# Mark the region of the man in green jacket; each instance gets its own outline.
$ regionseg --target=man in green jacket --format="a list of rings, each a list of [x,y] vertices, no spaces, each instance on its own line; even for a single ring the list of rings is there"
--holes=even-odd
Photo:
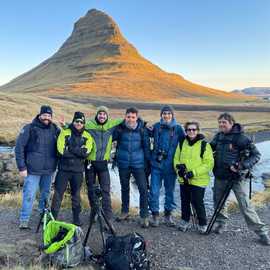
[[[85,173],[85,176],[88,189],[88,196],[91,207],[94,205],[94,195],[93,187],[96,182],[96,176],[99,182],[102,194],[102,207],[105,215],[108,220],[111,220],[112,216],[112,211],[110,191],[110,176],[108,168],[108,163],[110,156],[112,145],[112,134],[117,125],[118,125],[124,120],[120,119],[109,119],[109,113],[108,108],[104,106],[97,107],[97,109],[95,118],[91,120],[86,122],[86,130],[90,133],[94,140],[93,148],[90,154],[87,158]]]

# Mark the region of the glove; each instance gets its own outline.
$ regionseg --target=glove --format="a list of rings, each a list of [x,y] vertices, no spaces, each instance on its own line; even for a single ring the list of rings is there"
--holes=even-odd
[[[180,178],[181,176],[183,178],[186,173],[186,165],[184,164],[180,164],[176,165],[176,167],[178,170],[177,172]]]
[[[190,171],[186,173],[185,176],[186,179],[190,179],[194,177],[194,175],[192,171]]]

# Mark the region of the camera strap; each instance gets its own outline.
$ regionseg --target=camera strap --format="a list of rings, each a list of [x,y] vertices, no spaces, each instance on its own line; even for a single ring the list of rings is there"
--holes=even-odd
[[[206,149],[207,144],[208,143],[204,140],[201,141],[201,145],[200,158],[202,159]],[[179,143],[180,153],[182,150],[183,144],[186,139],[184,139],[180,141]]]

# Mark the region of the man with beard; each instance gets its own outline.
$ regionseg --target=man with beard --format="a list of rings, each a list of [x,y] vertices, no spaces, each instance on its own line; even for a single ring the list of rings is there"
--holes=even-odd
[[[56,143],[60,130],[52,121],[52,110],[50,106],[44,105],[40,108],[40,112],[32,122],[23,127],[17,139],[15,149],[16,161],[20,176],[24,177],[23,195],[22,206],[20,214],[20,222],[19,229],[29,229],[29,221],[32,211],[33,204],[38,188],[40,189],[39,211],[42,213],[45,206],[45,202],[49,196],[52,178],[57,165],[57,158]]]
[[[55,189],[52,201],[52,213],[55,218],[57,218],[63,197],[69,181],[71,192],[72,207],[73,219],[73,224],[80,226],[82,225],[80,218],[81,207],[80,200],[80,191],[83,178],[84,166],[85,160],[92,150],[93,140],[90,134],[85,129],[85,115],[81,112],[75,112],[72,122],[67,129],[63,129],[60,134],[57,141],[57,149],[60,156],[59,161],[58,170],[55,181]]]
[[[112,211],[110,189],[110,176],[108,168],[108,162],[110,158],[111,151],[112,145],[112,134],[118,124],[119,125],[122,121],[122,119],[109,119],[109,112],[108,108],[104,106],[97,107],[97,109],[95,118],[91,120],[86,122],[86,129],[92,136],[94,141],[93,145],[93,149],[90,154],[87,158],[85,174],[86,176],[86,181],[88,189],[88,196],[90,205],[94,205],[94,201],[93,186],[98,176],[98,180],[102,194],[102,207],[105,215],[108,220],[112,220]]]

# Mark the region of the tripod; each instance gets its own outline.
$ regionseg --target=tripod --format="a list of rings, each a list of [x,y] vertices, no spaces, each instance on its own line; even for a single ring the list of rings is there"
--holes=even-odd
[[[222,209],[225,204],[227,199],[234,184],[234,180],[231,179],[226,187],[224,192],[222,196],[218,202],[218,203],[213,214],[209,223],[206,231],[205,234],[210,234],[211,231],[214,224],[216,220],[218,215]]]
[[[45,201],[45,206],[41,215],[40,214],[40,219],[38,224],[37,226],[36,233],[38,233],[41,225],[43,221],[43,231],[44,231],[46,226],[48,222],[48,221],[53,220],[54,220],[54,218],[50,210],[48,200],[47,198]]]
[[[103,210],[101,206],[102,199],[102,195],[100,187],[98,184],[94,184],[93,188],[94,198],[94,202],[91,208],[89,226],[83,244],[84,248],[86,246],[90,232],[92,228],[92,226],[95,221],[95,217],[97,216],[97,219],[102,240],[103,248],[103,252],[105,251],[106,243],[105,238],[104,225],[104,221],[108,227],[110,231],[110,233],[115,237],[116,233],[114,229],[105,215]]]

